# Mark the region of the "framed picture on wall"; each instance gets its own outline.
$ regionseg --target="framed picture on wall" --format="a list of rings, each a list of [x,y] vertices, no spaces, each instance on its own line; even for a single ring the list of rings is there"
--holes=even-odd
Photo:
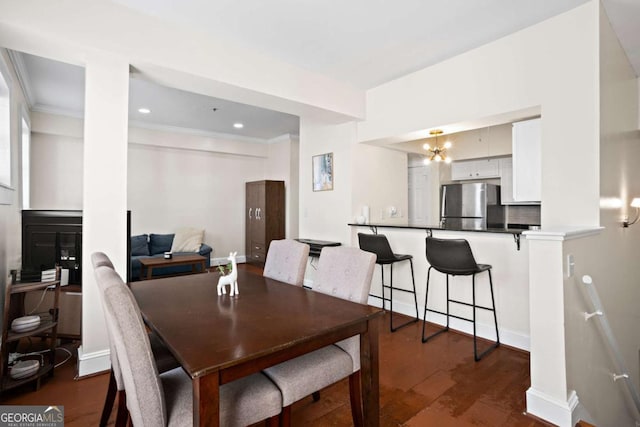
[[[333,162],[333,153],[325,153],[327,154],[317,155],[312,157],[312,169],[313,191],[322,191],[333,190],[334,175]]]

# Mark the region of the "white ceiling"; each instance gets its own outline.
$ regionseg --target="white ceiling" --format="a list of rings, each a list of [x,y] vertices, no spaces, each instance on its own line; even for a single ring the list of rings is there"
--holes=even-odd
[[[299,129],[299,117],[291,115],[166,87],[132,77],[130,83],[129,118],[132,124],[153,127],[188,129],[219,134],[228,134],[241,137],[268,140],[286,134],[298,135]],[[29,89],[27,94],[32,110],[82,117],[84,109],[84,68],[22,53],[14,54],[14,58],[20,63],[22,80]],[[144,107],[151,109],[151,114],[141,114],[137,110]],[[243,123],[245,128],[237,129],[232,125],[238,122]]]
[[[368,89],[487,43],[580,5],[587,0],[404,0],[400,1],[370,0],[241,0],[191,0],[178,2],[171,0],[114,0],[121,4],[172,23],[198,28],[213,37],[259,51],[288,63],[325,75],[359,88]]]
[[[117,3],[173,24],[195,28],[230,45],[247,48],[362,89],[370,88],[477,47],[582,4],[587,0],[485,0],[481,2],[465,0],[405,0],[398,2],[379,0],[269,0],[185,0],[178,2],[171,0],[113,0]],[[130,120],[139,122],[265,139],[288,133],[298,134],[298,117],[163,87],[137,79],[131,79]],[[35,109],[66,111],[81,116],[83,109],[83,72],[81,68],[28,55],[22,55],[29,85],[31,102]],[[604,0],[605,9],[636,72],[640,75],[640,33],[636,24],[640,21],[640,0]],[[143,116],[136,111],[143,106],[150,107],[152,114]],[[242,121],[246,127],[240,130],[233,128],[232,123]]]

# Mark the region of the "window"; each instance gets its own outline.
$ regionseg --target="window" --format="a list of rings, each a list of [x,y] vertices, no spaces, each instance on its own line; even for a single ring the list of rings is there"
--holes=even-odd
[[[30,132],[30,128],[27,114],[23,110],[23,114],[21,122],[22,127],[21,142],[22,187],[22,210],[30,209]]]
[[[10,125],[11,121],[10,112],[10,84],[8,68],[1,56],[0,59],[0,186],[11,187],[11,140]]]

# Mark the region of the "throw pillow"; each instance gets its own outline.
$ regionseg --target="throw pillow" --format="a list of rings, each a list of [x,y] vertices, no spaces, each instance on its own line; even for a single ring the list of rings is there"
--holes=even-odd
[[[148,238],[148,234],[143,234],[141,235],[131,236],[131,256],[138,256],[142,255],[147,256],[149,255]]]
[[[188,228],[181,228],[176,232],[171,249],[171,252],[198,252],[203,242],[204,233],[204,229]]]
[[[174,234],[150,234],[149,244],[150,250],[151,255],[161,254],[162,253],[171,251],[172,243],[174,239]]]

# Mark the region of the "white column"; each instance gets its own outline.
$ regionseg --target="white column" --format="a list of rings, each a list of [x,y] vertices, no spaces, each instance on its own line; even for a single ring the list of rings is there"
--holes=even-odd
[[[101,301],[95,280],[90,257],[95,250],[105,252],[111,259],[120,275],[126,277],[127,260],[126,255],[127,162],[128,97],[129,85],[129,63],[122,58],[104,55],[95,55],[87,60],[85,75],[84,167],[83,186],[83,277],[82,344],[79,350],[79,375],[83,376],[109,369],[108,338],[101,306]]]
[[[570,239],[577,238],[596,233],[597,229],[566,229],[554,231],[528,231],[524,232],[529,244],[530,346],[530,366],[531,386],[526,392],[527,412],[561,427],[573,427],[572,415],[579,403],[575,391],[568,390],[565,330],[564,271],[566,264],[564,258],[564,241]]]

